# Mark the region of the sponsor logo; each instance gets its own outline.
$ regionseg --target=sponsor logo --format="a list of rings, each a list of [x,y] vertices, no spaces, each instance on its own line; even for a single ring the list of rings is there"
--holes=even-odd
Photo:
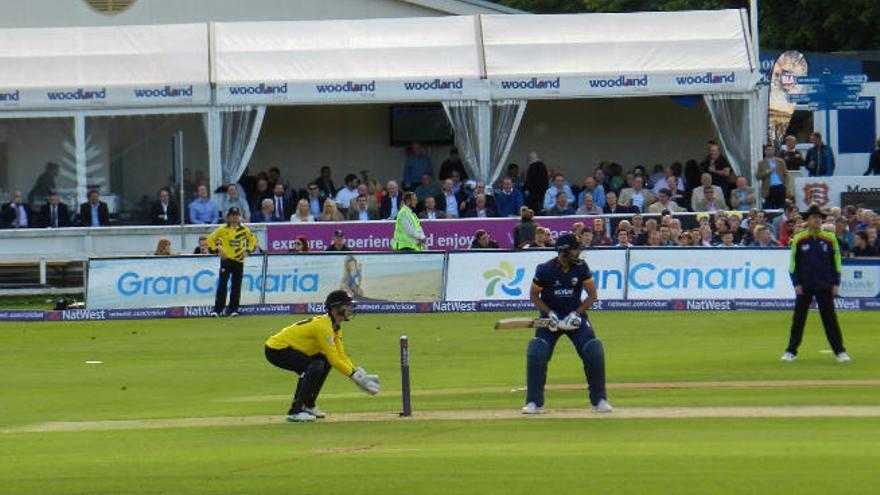
[[[858,300],[853,299],[835,298],[834,300],[835,308],[839,310],[860,310],[860,305]]]
[[[768,300],[748,299],[734,301],[736,310],[791,310],[794,306],[794,300],[790,299],[772,299]]]
[[[325,307],[323,303],[307,303],[304,312],[310,314],[322,314],[326,312]],[[362,304],[358,307],[362,306]]]
[[[164,308],[147,308],[145,309],[132,309],[112,310],[108,310],[107,315],[107,319],[146,319],[161,318],[166,316],[169,312]]]
[[[107,312],[104,310],[96,310],[76,309],[74,310],[65,310],[61,312],[62,316],[61,320],[68,321],[97,320],[107,320]]]
[[[686,310],[708,310],[712,311],[723,310],[733,310],[732,302],[729,300],[714,300],[710,299],[706,300],[686,300]]]
[[[682,86],[713,84],[732,84],[736,82],[736,76],[734,72],[727,74],[714,74],[711,72],[706,72],[705,74],[697,75],[675,76],[675,81],[677,85]]]
[[[846,185],[846,192],[880,192],[880,188],[874,187],[865,187],[858,185]],[[2,93],[0,93],[0,101],[2,101]]]
[[[234,96],[255,95],[282,95],[288,93],[288,83],[284,83],[279,85],[275,85],[264,83],[260,83],[256,85],[246,86],[234,86],[227,88],[229,94]]]
[[[0,311],[0,321],[40,321],[44,320],[44,311],[12,310],[8,310],[6,311]]]
[[[403,83],[405,91],[418,91],[441,90],[449,90],[454,89],[459,90],[463,89],[463,79],[461,78],[455,80],[447,80],[435,79],[432,81],[406,81]]]
[[[47,98],[52,101],[57,100],[106,100],[106,88],[88,90],[83,88],[79,88],[74,91],[65,91],[47,92]]]
[[[646,87],[648,84],[648,75],[646,74],[641,76],[629,77],[622,75],[617,78],[605,79],[589,79],[587,82],[588,87],[593,88],[607,88],[630,87]]]
[[[135,98],[176,98],[193,97],[193,86],[191,85],[187,87],[173,88],[167,85],[160,89],[156,88],[133,89]]]
[[[11,92],[0,92],[0,102],[16,102],[20,100],[20,90],[16,90]]]
[[[373,80],[369,82],[358,82],[348,81],[344,83],[330,84],[318,84],[314,86],[318,93],[371,93],[375,92],[376,82],[377,81]]]
[[[142,296],[171,296],[195,294],[210,294],[216,290],[217,278],[211,270],[202,270],[192,275],[170,276],[148,276],[144,277],[135,272],[126,272],[119,276],[116,283],[117,293],[125,297]],[[245,273],[242,280],[242,287],[244,291],[249,292],[260,291],[265,282],[266,293],[284,293],[317,292],[319,283],[319,275],[315,273],[300,273],[298,268],[294,268],[290,273],[272,274],[268,275],[264,278],[260,275],[256,276]]]
[[[771,267],[752,268],[751,262],[745,262],[743,266],[734,268],[722,267],[707,268],[701,267],[677,268],[659,268],[652,263],[644,262],[637,264],[630,269],[629,279],[632,287],[638,290],[647,290],[655,288],[666,289],[711,289],[715,290],[746,289],[771,290],[775,287],[776,269]]]
[[[808,205],[814,203],[821,207],[827,205],[830,201],[830,186],[826,183],[817,182],[815,183],[805,183],[802,189],[803,197],[803,202]]]
[[[183,317],[204,317],[209,316],[213,310],[213,308],[209,306],[184,306],[183,309]]]
[[[533,77],[526,80],[502,80],[500,83],[502,89],[524,89],[533,90],[556,89],[560,89],[560,78],[558,77],[554,79],[540,79]]]
[[[496,292],[496,288],[508,296],[517,296],[522,295],[523,291],[519,286],[523,281],[525,274],[525,268],[514,268],[508,261],[500,261],[498,267],[487,271],[482,274],[483,278],[487,280],[487,283],[484,294],[487,296],[493,296]]]
[[[864,309],[872,309],[876,310],[880,309],[880,300],[864,300],[863,303]]]
[[[435,312],[474,312],[478,311],[477,302],[453,301],[447,302],[434,302],[431,309]]]

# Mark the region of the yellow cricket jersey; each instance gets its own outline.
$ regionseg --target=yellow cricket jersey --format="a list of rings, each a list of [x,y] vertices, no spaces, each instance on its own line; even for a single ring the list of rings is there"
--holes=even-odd
[[[217,242],[219,239],[221,243],[219,250],[229,259],[243,262],[245,255],[245,251],[252,253],[257,246],[257,239],[252,233],[250,229],[241,223],[237,228],[233,228],[228,225],[224,225],[217,228],[213,233],[208,236],[207,241],[212,250],[217,250]]]
[[[325,314],[303,320],[286,327],[271,337],[266,341],[266,346],[278,350],[290,347],[309,356],[313,356],[320,353],[327,359],[331,366],[347,376],[353,374],[354,367],[350,358],[346,355],[343,344],[343,338],[341,330],[334,330],[330,316]]]

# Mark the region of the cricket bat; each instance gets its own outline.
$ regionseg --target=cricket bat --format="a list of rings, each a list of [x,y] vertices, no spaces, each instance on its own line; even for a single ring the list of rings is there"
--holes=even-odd
[[[550,319],[547,318],[512,317],[498,320],[495,325],[496,330],[529,328],[546,328],[550,326]]]

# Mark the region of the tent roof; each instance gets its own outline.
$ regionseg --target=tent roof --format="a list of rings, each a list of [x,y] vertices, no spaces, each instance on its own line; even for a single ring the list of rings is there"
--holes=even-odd
[[[419,18],[241,23],[216,23],[213,29],[214,80],[217,85],[217,101],[225,103],[318,103],[322,102],[436,100],[474,97],[487,92],[482,76],[482,58],[478,40],[477,18],[468,16]]]
[[[523,15],[482,15],[482,34],[487,75],[493,82],[493,94],[516,96],[530,95],[535,97],[681,93],[700,93],[722,91],[749,91],[755,82],[753,73],[757,65],[752,50],[744,11],[736,10],[651,12],[622,14]]]
[[[203,24],[174,25],[55,28],[0,29],[0,108],[58,108],[106,106],[205,104],[210,101],[209,60],[207,26]]]

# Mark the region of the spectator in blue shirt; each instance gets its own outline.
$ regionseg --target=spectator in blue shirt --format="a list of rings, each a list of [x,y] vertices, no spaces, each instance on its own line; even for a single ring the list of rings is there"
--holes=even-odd
[[[420,143],[413,143],[410,147],[408,151],[404,167],[402,184],[405,190],[411,190],[417,186],[420,182],[423,174],[427,174],[433,178],[433,169],[429,158],[425,153]]]
[[[521,192],[513,187],[513,181],[511,177],[505,177],[502,181],[502,188],[495,196],[496,210],[498,217],[514,217],[519,216],[520,209],[523,205],[523,197]]]
[[[544,210],[549,210],[555,206],[557,202],[556,200],[558,192],[564,192],[567,199],[567,204],[574,204],[576,198],[575,197],[569,185],[566,183],[565,178],[562,174],[558,174],[554,178],[551,186],[546,190],[543,204]]]
[[[830,147],[823,144],[821,134],[817,132],[810,135],[810,141],[815,146],[808,151],[805,161],[810,177],[821,176],[833,176],[835,168],[835,161],[832,149]]]
[[[217,207],[213,200],[208,197],[208,188],[203,184],[198,186],[197,195],[199,196],[189,204],[189,213],[190,223],[195,224],[211,224],[216,223],[219,217],[219,212]]]
[[[601,209],[606,205],[605,191],[603,186],[597,183],[594,177],[590,176],[585,178],[583,182],[583,188],[578,196],[577,203],[578,207],[584,205],[584,196],[589,193],[593,196],[594,204],[597,207]]]

